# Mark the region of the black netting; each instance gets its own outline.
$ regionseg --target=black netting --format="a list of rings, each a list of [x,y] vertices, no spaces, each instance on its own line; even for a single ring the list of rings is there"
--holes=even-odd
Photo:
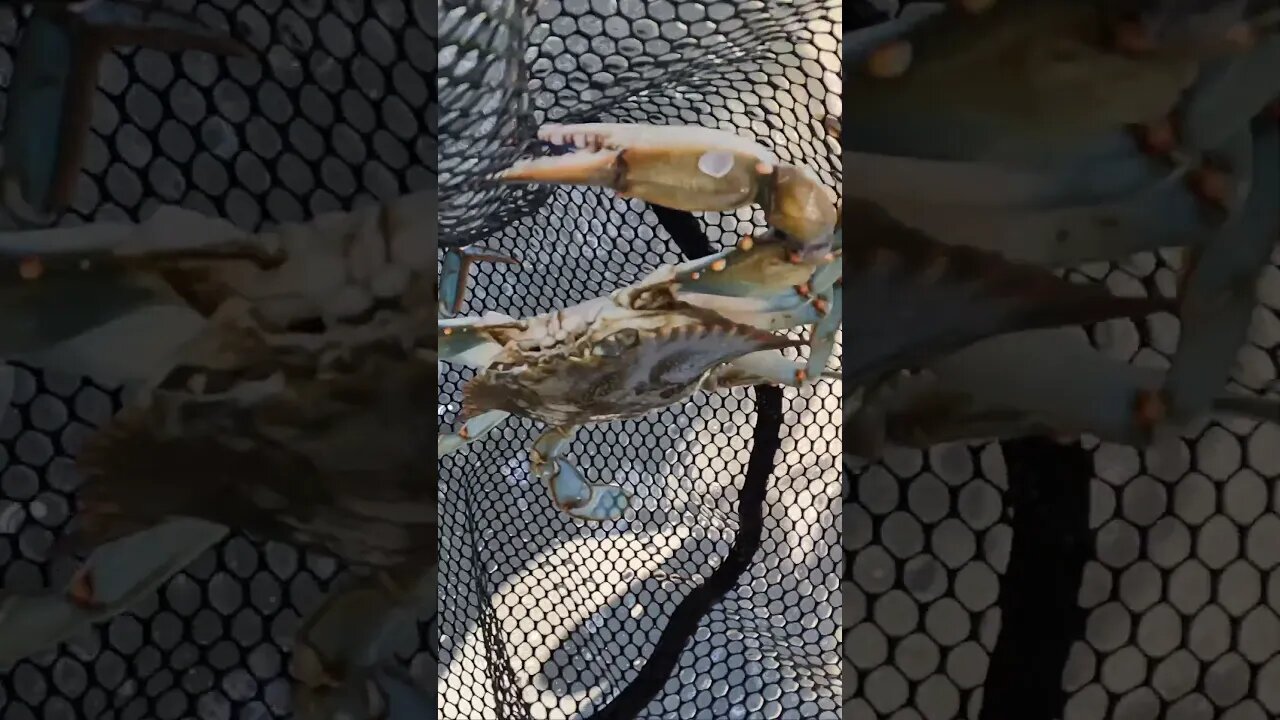
[[[530,190],[498,194],[475,181],[484,171],[528,150],[537,121],[593,119],[701,124],[752,135],[839,188],[838,151],[821,124],[840,111],[840,2],[539,2],[525,21],[518,3],[476,2],[453,17],[442,7],[439,52],[424,2],[334,2],[172,1],[213,25],[230,29],[263,54],[259,62],[125,48],[105,54],[82,173],[69,221],[142,217],[157,203],[178,203],[254,229],[423,189],[441,172],[441,239],[447,244],[479,239],[521,258],[521,268],[479,268],[467,309],[530,313],[593,297],[684,255],[717,248],[764,227],[758,210],[688,219],[595,192]],[[580,432],[572,449],[588,472],[613,475],[637,493],[638,508],[624,522],[593,530],[568,523],[552,511],[541,487],[525,478],[530,425],[518,422],[443,467],[439,651],[434,617],[404,642],[401,658],[426,683],[439,660],[441,718],[586,717],[603,707],[633,717],[834,717],[838,706],[837,465],[839,387],[824,381],[803,392],[736,391],[698,399],[650,418]],[[22,660],[0,678],[0,715],[6,720],[43,717],[248,719],[291,716],[287,665],[296,628],[345,570],[331,559],[237,536],[219,544],[139,606],[55,651]],[[17,591],[64,583],[75,563],[53,547],[77,511],[75,456],[89,434],[119,407],[110,388],[18,365],[14,405],[0,420],[0,583]],[[1,76],[9,77],[21,22],[11,5],[0,6]],[[457,373],[442,386],[441,423],[452,423]],[[437,131],[436,64],[444,69]]]
[[[1199,421],[1174,442],[1143,449],[1093,441],[1067,448],[1048,441],[937,446],[927,451],[891,449],[878,464],[855,464],[844,507],[844,707],[847,717],[861,720],[900,719],[1225,720],[1258,720],[1280,716],[1280,504],[1274,488],[1280,473],[1280,429],[1252,421],[1225,418]],[[1276,381],[1280,271],[1274,264],[1263,273],[1248,344],[1242,348],[1232,378],[1239,388],[1262,392]],[[1138,321],[1116,320],[1088,329],[1095,344],[1138,365],[1167,368],[1178,338],[1178,320],[1166,314]],[[1175,296],[1181,259],[1177,252],[1142,253],[1122,263],[1095,263],[1070,273],[1081,281],[1104,284],[1118,294]],[[866,10],[862,26],[886,16]],[[1061,643],[1060,656],[1043,648]],[[1076,453],[1089,453],[1081,468]],[[873,3],[895,9],[897,1]]]
[[[139,217],[159,203],[173,203],[221,216],[248,230],[384,200],[429,187],[435,168],[434,128],[428,120],[435,102],[435,47],[424,8],[401,0],[326,3],[310,0],[280,2],[171,0],[165,6],[194,12],[208,24],[232,32],[262,54],[259,60],[227,59],[196,53],[176,55],[129,47],[107,52],[102,61],[84,163],[68,222]],[[291,716],[288,664],[299,619],[314,610],[344,570],[333,560],[277,543],[258,543],[236,535],[216,546],[137,607],[55,651],[24,659],[0,676],[0,716],[5,720],[53,718],[249,720]],[[60,556],[53,547],[75,515],[80,478],[72,461],[88,436],[119,407],[113,392],[89,381],[19,366],[14,406],[0,420],[0,587],[22,590],[65,584],[76,558]],[[423,622],[418,637],[404,637],[402,659],[428,687],[435,673],[434,625]],[[10,78],[22,22],[14,4],[0,5],[0,77]]]
[[[441,465],[441,717],[830,718],[838,713],[838,518],[839,383],[821,382],[801,392],[739,390],[700,397],[642,419],[579,430],[570,450],[587,474],[626,485],[637,496],[625,520],[595,528],[574,522],[552,508],[542,482],[528,475],[534,423],[515,420]],[[641,278],[657,266],[724,247],[765,228],[758,209],[693,218],[589,189],[499,191],[481,180],[512,156],[538,149],[530,139],[541,122],[641,122],[723,128],[760,140],[786,160],[808,165],[833,189],[840,187],[839,150],[822,123],[840,112],[840,2],[642,2],[638,0],[551,0],[529,6],[525,42],[512,36],[511,3],[478,1],[441,7],[441,185],[442,245],[476,240],[520,259],[521,266],[480,267],[464,315],[493,311],[524,317],[595,297]],[[471,371],[447,372],[441,388],[441,423],[455,425],[461,384]],[[505,82],[528,73],[528,95],[522,98]],[[525,65],[513,62],[523,43]]]

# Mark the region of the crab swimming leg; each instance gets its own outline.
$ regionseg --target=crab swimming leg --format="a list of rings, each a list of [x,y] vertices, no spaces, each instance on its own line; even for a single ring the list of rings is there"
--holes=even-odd
[[[622,517],[630,501],[630,494],[620,486],[608,484],[592,484],[587,481],[579,469],[564,456],[575,427],[549,429],[536,439],[530,452],[532,468],[535,475],[547,483],[551,499],[556,507],[575,518],[595,522],[611,521]]]
[[[337,720],[341,718],[385,718],[389,720],[412,720],[433,716],[435,697],[393,663],[396,640],[416,632],[415,620],[422,609],[435,606],[437,566],[421,571],[406,566],[389,572],[379,571],[352,579],[335,589],[317,610],[311,613],[298,632],[290,667],[295,677],[294,706],[300,720]]]
[[[92,625],[105,621],[127,610],[197,558],[203,552],[221,540],[228,532],[225,527],[201,520],[183,517],[170,519],[143,531],[103,544],[92,552],[64,590],[33,594],[0,591],[0,658],[0,667],[7,668],[20,659],[42,652],[76,636]]]
[[[217,35],[193,18],[149,4],[122,2],[118,0],[91,0],[77,6],[64,2],[37,2],[26,27],[16,59],[4,131],[3,200],[17,219],[28,224],[48,224],[69,204],[82,161],[83,144],[89,128],[100,60],[109,46],[134,45],[168,51],[197,50],[221,55],[252,56],[252,50],[234,39]]]

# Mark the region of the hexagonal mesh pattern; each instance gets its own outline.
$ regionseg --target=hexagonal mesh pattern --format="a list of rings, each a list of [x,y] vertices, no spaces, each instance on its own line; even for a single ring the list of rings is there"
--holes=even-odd
[[[157,203],[175,203],[224,217],[249,230],[424,189],[434,174],[435,144],[428,118],[434,113],[436,48],[422,10],[402,0],[257,2],[173,0],[166,5],[195,13],[208,24],[230,30],[263,54],[260,62],[126,48],[104,56],[85,161],[69,223],[90,219],[139,218]],[[54,718],[250,720],[291,716],[287,664],[300,617],[315,608],[342,571],[333,561],[272,543],[261,545],[234,536],[210,551],[138,607],[58,650],[21,661],[0,677],[0,718]],[[72,461],[88,434],[118,408],[111,391],[86,381],[19,368],[16,404],[0,421],[0,584],[26,590],[66,582],[76,559],[57,556],[52,546],[75,513],[78,476]],[[418,638],[406,638],[402,658],[425,683],[435,674],[434,627],[424,622]],[[0,76],[10,78],[20,23],[8,3],[0,8]]]
[[[264,64],[129,49],[106,55],[74,215],[80,219],[139,218],[156,202],[177,202],[255,228],[422,188],[435,168],[435,129],[431,126],[433,47],[420,6],[402,3],[227,2],[195,8],[211,24],[231,28],[265,54]],[[541,717],[591,707],[591,701],[564,701],[590,683],[608,694],[637,673],[617,659],[638,660],[651,651],[665,614],[724,557],[736,528],[736,480],[751,452],[752,392],[741,391],[639,422],[583,434],[574,448],[597,447],[586,469],[629,477],[645,507],[629,525],[585,533],[544,512],[546,498],[507,463],[529,428],[468,454],[472,510],[445,505],[445,543],[481,511],[485,557],[469,556],[459,541],[455,578],[483,574],[498,593],[484,624],[498,631],[513,673],[489,672],[486,663],[496,650],[471,645],[473,618],[489,601],[455,581],[442,666],[445,717],[490,717],[499,705],[488,691],[509,674],[519,685],[498,690]],[[783,157],[808,163],[837,188],[837,153],[821,133],[822,116],[839,110],[838,3],[773,6],[766,4],[567,3],[542,5],[534,35],[546,56],[531,65],[541,117],[558,118],[609,105],[612,117],[734,126],[774,145]],[[23,661],[0,678],[5,717],[255,718],[288,716],[285,664],[299,616],[314,608],[339,571],[331,561],[233,537],[180,574],[153,599],[57,652]],[[786,397],[787,461],[774,472],[759,562],[727,601],[706,618],[664,693],[641,717],[713,712],[734,716],[831,716],[835,707],[834,492],[839,388],[824,384]],[[0,423],[0,534],[5,587],[30,588],[66,580],[72,561],[55,557],[51,545],[75,510],[73,457],[86,435],[115,409],[110,392],[89,382],[21,368],[15,406]],[[589,193],[566,193],[500,236],[526,263],[519,272],[481,274],[471,307],[540,310],[595,295],[678,256],[648,208]],[[707,233],[716,245],[761,227],[759,215],[707,218]],[[582,92],[573,61],[588,69],[595,58],[626,91]],[[593,567],[624,584],[610,609],[590,582]],[[425,676],[436,657],[407,640],[403,658]],[[17,24],[7,6],[0,20],[5,62],[11,62]],[[574,626],[582,648],[534,640]],[[553,614],[518,603],[533,588],[556,604]],[[799,39],[793,55],[768,46],[791,35]],[[610,36],[618,49],[579,54],[583,40],[604,48]],[[634,75],[616,65],[626,56],[634,60]],[[528,669],[549,659],[550,674]],[[731,55],[715,55],[727,36]],[[802,454],[830,460],[800,463]]]
[[[1175,442],[1143,450],[1088,441],[1094,477],[1089,481],[1087,523],[1092,542],[1078,592],[1072,599],[1084,619],[1062,668],[1022,667],[1024,675],[1059,671],[1066,701],[1055,716],[1064,720],[1258,720],[1280,716],[1280,503],[1272,485],[1280,473],[1280,428],[1243,420],[1202,420]],[[988,671],[1003,626],[998,597],[1008,590],[1011,547],[1020,541],[1011,531],[1009,472],[1000,444],[942,445],[925,452],[895,449],[874,465],[858,467],[845,492],[844,644],[846,717],[862,720],[982,718]],[[1232,377],[1237,388],[1260,392],[1271,387],[1277,376],[1276,349],[1280,342],[1280,266],[1266,269],[1250,334]],[[1094,344],[1136,364],[1167,369],[1178,338],[1177,320],[1165,314],[1139,322],[1117,320],[1088,329]],[[1122,263],[1090,265],[1067,273],[1124,295],[1176,295],[1178,252],[1145,253]],[[884,16],[865,12],[874,23]]]
[[[838,716],[838,507],[839,383],[821,382],[805,390],[763,396],[750,388],[700,397],[641,419],[579,430],[569,452],[587,475],[626,486],[636,497],[624,520],[599,527],[581,525],[554,510],[542,483],[529,475],[528,448],[538,430],[532,422],[513,420],[441,465],[442,562],[440,576],[441,717],[450,720],[481,717],[832,718]],[[840,2],[641,2],[637,0],[553,0],[532,6],[528,20],[528,96],[515,98],[506,86],[488,87],[467,54],[486,45],[494,67],[506,67],[502,52],[519,52],[501,3],[447,3],[441,17],[441,55],[462,68],[441,61],[441,206],[456,208],[501,207],[503,221],[483,244],[521,259],[521,265],[477,268],[475,289],[462,314],[492,311],[525,317],[598,296],[683,258],[675,236],[654,208],[601,191],[562,189],[534,195],[488,189],[473,179],[501,165],[508,150],[486,156],[479,148],[526,148],[539,122],[640,122],[717,127],[756,137],[788,161],[807,164],[833,189],[840,188],[839,149],[821,125],[826,116],[840,114]],[[684,604],[707,589],[748,525],[744,515],[761,507],[744,485],[764,416],[781,416],[782,452],[764,456],[768,476],[759,548],[747,548],[751,563],[724,600],[697,616],[673,648],[662,645]],[[699,215],[697,226],[716,250],[765,228],[760,212],[749,208],[735,213]],[[450,107],[451,92],[485,106],[500,97],[508,108],[480,139],[443,118],[475,116],[466,107]],[[467,370],[454,369],[441,381],[441,423],[453,427]],[[442,213],[442,244],[474,239],[473,224]],[[475,17],[479,31],[448,13],[472,14],[483,5],[490,14]],[[649,685],[657,696],[632,693]]]

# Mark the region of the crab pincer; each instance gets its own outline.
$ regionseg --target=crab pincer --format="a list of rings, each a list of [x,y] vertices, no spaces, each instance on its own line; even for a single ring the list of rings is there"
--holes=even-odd
[[[84,141],[89,128],[100,60],[109,47],[124,45],[139,46],[170,52],[193,50],[228,56],[252,57],[254,51],[233,38],[218,34],[188,14],[133,0],[87,0],[83,2],[34,2],[16,57],[3,136],[4,157],[3,188],[4,203],[16,221],[28,225],[50,225],[71,200],[82,159]]]
[[[758,202],[763,208],[768,224],[792,238],[806,243],[827,238],[836,224],[834,196],[809,169],[781,161],[774,153],[753,140],[728,132],[704,127],[596,123],[567,125],[543,125],[538,132],[539,139],[550,144],[572,146],[574,153],[519,161],[494,179],[504,182],[564,184],[611,188],[623,197],[632,197],[673,209],[694,212],[730,211]]]

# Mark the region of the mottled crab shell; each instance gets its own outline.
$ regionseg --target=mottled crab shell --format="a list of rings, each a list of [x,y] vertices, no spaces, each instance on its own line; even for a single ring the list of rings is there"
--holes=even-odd
[[[695,394],[708,374],[725,363],[752,352],[798,346],[804,343],[735,323],[714,312],[681,303],[672,308],[659,311],[620,310],[557,336],[545,336],[551,343],[538,347],[523,347],[517,340],[464,388],[463,414],[468,417],[491,410],[502,410],[558,427],[637,417]],[[521,335],[531,337],[530,330]]]

